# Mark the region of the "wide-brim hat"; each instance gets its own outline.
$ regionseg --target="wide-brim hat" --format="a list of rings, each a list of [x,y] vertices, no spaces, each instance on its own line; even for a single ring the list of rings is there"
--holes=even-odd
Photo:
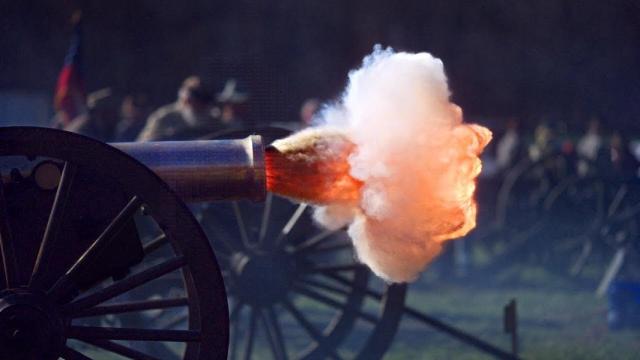
[[[238,91],[238,87],[236,79],[230,79],[226,81],[226,82],[222,92],[218,93],[216,99],[220,103],[232,103],[237,104],[246,102],[249,98],[249,94]]]

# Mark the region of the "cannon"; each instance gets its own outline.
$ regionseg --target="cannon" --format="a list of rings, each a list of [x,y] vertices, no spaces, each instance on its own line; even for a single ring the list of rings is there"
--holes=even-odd
[[[148,359],[155,352],[160,358],[181,357],[188,359],[226,359],[229,333],[227,300],[221,271],[204,234],[182,200],[197,202],[234,199],[267,200],[264,211],[269,212],[273,203],[280,201],[266,194],[261,138],[256,136],[232,140],[123,144],[106,145],[79,135],[48,129],[19,127],[0,129],[1,185],[0,205],[3,285],[0,295],[0,348],[14,359],[87,359],[101,349],[127,357]],[[378,295],[382,308],[380,319],[363,311],[367,285],[372,276],[348,254],[349,264],[340,268],[308,262],[300,263],[298,255],[330,252],[348,249],[343,236],[338,244],[326,241],[337,235],[333,232],[316,236],[306,243],[272,243],[258,252],[238,247],[234,253],[218,251],[233,299],[232,320],[243,306],[251,307],[252,328],[263,314],[278,347],[278,358],[288,357],[277,322],[281,311],[270,307],[278,303],[285,307],[312,338],[313,345],[304,351],[306,358],[319,358],[335,352],[337,344],[347,336],[357,320],[362,319],[375,325],[361,356],[380,357],[389,345],[400,320],[406,286],[398,286],[387,296]],[[343,282],[343,286],[316,284],[337,292],[348,300],[344,303],[305,286],[301,291],[335,309],[322,330],[317,330],[288,296],[294,285],[299,286],[281,264],[296,267],[298,271],[326,273]],[[177,319],[154,324],[152,314],[159,312],[165,317],[176,314]],[[294,213],[296,220],[300,219],[306,205],[298,205]],[[230,243],[212,240],[217,250]],[[251,349],[245,349],[245,357],[251,357]],[[296,222],[289,221],[288,233]],[[257,292],[247,291],[258,284]]]
[[[227,134],[228,140],[109,145],[75,134],[44,128],[17,127],[0,129],[0,355],[13,359],[81,359],[104,358],[105,353],[135,359],[217,359],[235,358],[314,359],[335,358],[378,359],[387,351],[404,313],[500,358],[514,358],[510,354],[404,305],[407,285],[386,285],[355,261],[343,231],[310,233],[308,208],[266,192],[261,138],[251,132]],[[235,200],[216,204],[210,200]],[[197,202],[188,207],[182,200]]]

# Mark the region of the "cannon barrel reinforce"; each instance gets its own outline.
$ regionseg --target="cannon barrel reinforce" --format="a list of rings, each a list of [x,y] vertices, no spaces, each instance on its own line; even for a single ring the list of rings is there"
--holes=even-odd
[[[243,139],[228,140],[165,141],[159,142],[112,143],[109,144],[125,152],[148,167],[164,180],[184,200],[188,202],[196,202],[216,200],[250,199],[256,201],[262,201],[266,194],[266,181],[264,159],[264,147],[260,136],[253,135]]]

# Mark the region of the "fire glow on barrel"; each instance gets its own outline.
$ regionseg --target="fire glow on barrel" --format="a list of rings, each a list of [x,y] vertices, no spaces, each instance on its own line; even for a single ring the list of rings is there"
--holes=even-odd
[[[477,206],[474,200],[475,180],[481,169],[480,154],[491,138],[491,132],[482,126],[463,123],[461,108],[452,103],[442,62],[426,53],[410,54],[377,47],[372,54],[366,57],[361,68],[350,73],[348,86],[340,102],[324,108],[317,120],[318,125],[274,142],[266,151],[265,158],[268,190],[316,206],[314,216],[318,223],[330,229],[336,229],[347,226],[359,260],[367,265],[379,276],[391,282],[413,281],[441,250],[444,241],[463,236],[475,227]]]

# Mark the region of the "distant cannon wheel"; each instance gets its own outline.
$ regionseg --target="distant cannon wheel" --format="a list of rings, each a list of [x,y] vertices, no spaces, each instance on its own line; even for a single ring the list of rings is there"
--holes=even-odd
[[[210,246],[200,227],[181,200],[151,171],[127,155],[112,147],[79,135],[44,128],[0,128],[0,249],[2,253],[0,271],[0,351],[3,359],[82,359],[124,357],[135,359],[226,359],[228,346],[228,316],[225,290],[221,274]],[[187,313],[187,321],[179,328],[169,330],[153,319],[156,312]],[[145,295],[154,289],[167,287],[168,283],[172,289],[170,298],[147,299]],[[162,229],[159,236],[146,242],[145,228]]]
[[[514,258],[539,264],[557,265],[565,270],[569,267],[569,260],[586,239],[592,236],[599,230],[606,212],[608,185],[604,179],[595,175],[595,167],[590,161],[556,153],[537,161],[524,160],[513,168],[507,175],[499,191],[497,201],[495,241],[502,249],[496,261],[491,264],[492,269],[504,266],[504,261],[513,261]]]
[[[406,292],[406,285],[388,286],[371,274],[367,268],[355,261],[352,246],[344,230],[334,231],[321,230],[311,222],[311,209],[305,204],[295,204],[285,198],[269,193],[263,205],[246,201],[227,203],[210,204],[199,211],[199,218],[218,255],[229,294],[231,330],[229,359],[380,359],[389,347],[401,320]],[[252,131],[226,133],[224,137],[243,137],[250,133],[262,134],[266,143],[289,134],[288,130],[269,128]]]
[[[579,275],[587,263],[606,264],[598,291],[599,295],[603,295],[606,291],[610,282],[615,279],[625,263],[628,274],[634,277],[638,274],[638,257],[640,250],[638,215],[640,214],[640,189],[636,181],[626,182],[615,181],[609,183],[606,199],[603,203],[605,210],[596,234],[583,244],[580,254],[575,261],[571,269],[573,275]]]

